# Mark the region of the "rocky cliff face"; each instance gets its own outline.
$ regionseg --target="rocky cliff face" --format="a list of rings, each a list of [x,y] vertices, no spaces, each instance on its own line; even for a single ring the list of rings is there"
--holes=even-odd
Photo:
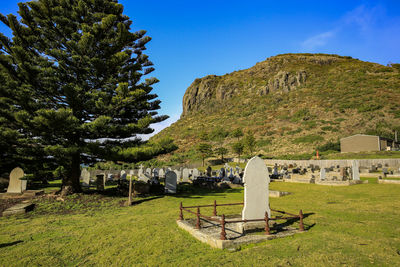
[[[246,132],[253,133],[257,141],[257,152],[266,155],[283,155],[295,153],[309,153],[315,151],[317,146],[336,141],[340,138],[358,133],[390,136],[395,128],[400,131],[400,65],[387,66],[336,55],[314,54],[286,54],[269,58],[247,69],[220,76],[211,75],[195,80],[187,89],[183,99],[183,112],[180,120],[156,135],[155,139],[167,136],[173,137],[179,146],[179,150],[191,155],[196,144],[200,142],[209,142],[216,147],[221,145],[228,148],[238,140],[229,135],[232,130],[239,128]],[[226,137],[223,141],[213,138],[222,131],[226,131]]]
[[[234,96],[246,92],[255,95],[266,95],[270,93],[286,93],[293,90],[301,86],[306,82],[307,74],[306,70],[295,70],[292,68],[285,68],[283,65],[291,63],[291,61],[286,59],[280,59],[279,56],[267,60],[249,69],[232,73],[222,76],[210,75],[203,78],[197,79],[188,87],[183,98],[183,111],[182,116],[185,116],[206,106],[207,102],[214,100],[218,102],[222,102],[227,101]],[[334,58],[330,59],[311,59],[308,57],[300,57],[295,61],[305,61],[318,65],[330,64],[338,59]]]

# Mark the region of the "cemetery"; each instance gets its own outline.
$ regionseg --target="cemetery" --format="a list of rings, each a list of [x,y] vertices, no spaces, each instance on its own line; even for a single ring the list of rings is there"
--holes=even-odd
[[[320,4],[247,2],[202,2],[90,0],[35,0],[23,1],[5,0],[0,10],[0,266],[400,266],[400,144],[397,139],[400,128],[400,64],[390,61],[398,59],[397,50],[389,52],[386,38],[394,36],[400,19],[387,10],[396,10],[390,1],[383,1],[378,7],[344,2],[321,9]],[[378,38],[379,48],[367,54],[363,49],[349,50],[357,57],[375,60],[373,55],[384,52],[375,63],[344,55],[311,53],[312,50],[333,51],[343,43],[359,48],[359,43],[373,43],[370,35]],[[294,47],[300,52],[270,56],[271,51],[288,51]],[[347,30],[356,41],[349,39]]]

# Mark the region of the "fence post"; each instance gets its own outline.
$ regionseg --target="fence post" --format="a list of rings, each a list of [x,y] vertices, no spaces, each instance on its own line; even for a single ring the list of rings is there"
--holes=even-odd
[[[300,231],[304,231],[303,216],[302,210],[300,210],[299,214],[300,222],[299,229]]]
[[[201,228],[200,223],[200,209],[198,206],[196,216],[197,216],[196,227],[196,229],[200,229]]]
[[[216,200],[214,200],[214,205],[213,216],[217,216],[217,212],[216,207],[217,207]]]
[[[180,211],[179,220],[183,220],[184,219],[183,216],[183,209],[182,202],[180,202]]]
[[[221,220],[221,227],[220,240],[226,240],[225,224],[225,216],[223,213]]]
[[[268,210],[267,212],[266,210],[265,215],[265,219],[264,217],[265,223],[265,233],[266,235],[270,235],[269,220]]]

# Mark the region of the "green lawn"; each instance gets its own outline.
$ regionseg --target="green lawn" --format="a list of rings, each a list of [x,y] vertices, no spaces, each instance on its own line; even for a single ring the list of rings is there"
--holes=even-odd
[[[365,184],[346,187],[333,187],[310,184],[271,183],[271,190],[290,191],[294,194],[280,198],[271,198],[271,207],[295,213],[302,209],[306,215],[305,222],[308,232],[289,237],[253,245],[244,246],[241,250],[233,252],[214,249],[198,241],[184,231],[178,228],[175,221],[178,217],[178,206],[181,201],[186,205],[211,204],[215,198],[220,204],[243,201],[243,189],[208,192],[187,187],[184,193],[175,196],[153,197],[137,199],[136,205],[125,207],[121,206],[121,202],[127,199],[113,196],[110,188],[108,196],[90,194],[69,197],[63,202],[42,199],[38,201],[36,210],[30,214],[13,217],[0,217],[0,266],[42,265],[47,266],[79,265],[126,266],[136,265],[151,266],[282,266],[400,266],[400,186],[380,184]],[[219,212],[229,214],[240,213],[240,207],[219,207]]]

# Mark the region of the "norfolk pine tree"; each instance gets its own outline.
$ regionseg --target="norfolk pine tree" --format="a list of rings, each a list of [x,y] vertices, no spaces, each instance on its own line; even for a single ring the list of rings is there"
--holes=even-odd
[[[150,124],[165,120],[168,116],[158,116],[156,110],[160,109],[157,95],[151,93],[152,87],[158,80],[154,78],[143,79],[145,75],[151,73],[154,69],[151,62],[143,52],[146,44],[151,38],[145,35],[145,31],[130,32],[131,22],[127,16],[123,15],[123,6],[116,0],[39,0],[19,4],[20,22],[14,15],[0,16],[1,21],[11,29],[13,36],[12,40],[0,34],[0,65],[8,72],[8,80],[15,83],[13,99],[21,109],[15,113],[16,120],[26,132],[29,132],[48,155],[54,156],[67,172],[63,183],[63,193],[80,192],[80,164],[84,162],[92,162],[97,159],[115,158],[116,149],[112,149],[114,145],[124,146],[123,139],[134,137],[138,134],[147,134],[152,132]],[[140,143],[137,138],[128,144]],[[104,142],[98,142],[102,138],[106,138]]]

